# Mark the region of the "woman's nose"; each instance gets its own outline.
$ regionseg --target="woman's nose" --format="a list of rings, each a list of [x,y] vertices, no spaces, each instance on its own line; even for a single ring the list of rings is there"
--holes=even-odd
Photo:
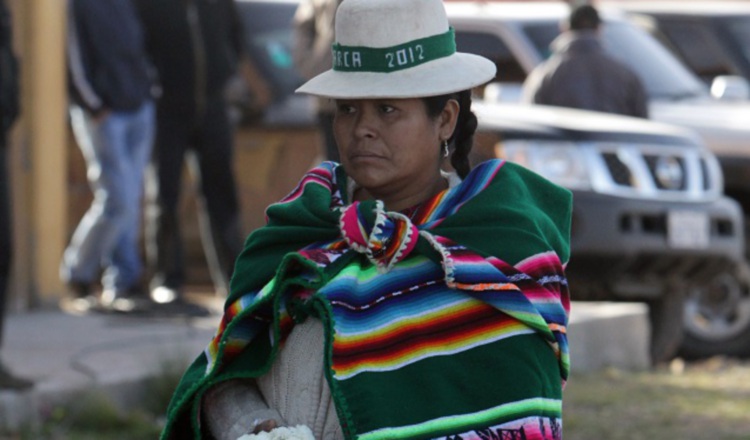
[[[377,130],[377,120],[373,112],[367,109],[363,109],[359,111],[356,119],[354,132],[356,137],[365,138],[372,138],[376,136]]]

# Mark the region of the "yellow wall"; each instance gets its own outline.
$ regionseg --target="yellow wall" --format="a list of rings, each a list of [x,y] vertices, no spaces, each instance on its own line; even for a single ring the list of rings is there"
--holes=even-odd
[[[15,28],[15,41],[22,68],[22,116],[13,130],[10,168],[13,187],[15,240],[14,276],[11,285],[11,308],[22,308],[31,305],[52,303],[63,290],[58,274],[60,256],[67,240],[66,145],[67,133],[66,129],[65,42],[65,0],[9,0]]]

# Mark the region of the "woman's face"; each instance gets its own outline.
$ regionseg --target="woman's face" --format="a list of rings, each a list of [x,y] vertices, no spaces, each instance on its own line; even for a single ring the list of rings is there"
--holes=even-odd
[[[416,99],[367,99],[337,100],[334,124],[334,132],[342,163],[349,176],[372,197],[383,200],[389,210],[400,210],[410,207],[432,196],[444,186],[444,180],[440,176],[443,140],[449,138],[454,129],[458,112],[458,103],[452,99],[437,118],[429,117],[423,100]]]

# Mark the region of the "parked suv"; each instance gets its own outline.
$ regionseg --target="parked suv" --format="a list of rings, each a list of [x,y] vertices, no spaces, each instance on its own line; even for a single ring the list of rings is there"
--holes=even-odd
[[[750,103],[726,102],[712,98],[706,85],[647,33],[628,20],[622,13],[606,8],[600,8],[605,22],[603,33],[605,47],[617,58],[630,65],[643,81],[650,98],[649,111],[652,119],[694,129],[718,158],[724,175],[726,192],[742,205],[746,213],[750,211],[750,119]],[[510,101],[519,100],[521,85],[527,74],[550,54],[550,42],[559,35],[561,22],[569,13],[568,5],[561,2],[500,2],[494,3],[472,2],[448,2],[445,7],[456,33],[458,50],[480,54],[493,60],[499,66],[495,84],[487,89],[495,99]],[[700,287],[694,286],[681,293],[687,295],[684,355],[735,354],[750,354],[750,299],[747,286],[747,264],[742,264],[739,269],[716,270],[712,281]]]
[[[690,288],[704,285],[717,273],[740,264],[744,250],[742,215],[737,203],[721,195],[722,175],[716,158],[691,131],[660,123],[621,116],[551,107],[476,102],[475,109],[479,118],[479,130],[471,159],[474,164],[493,157],[503,157],[524,165],[573,191],[574,201],[571,260],[568,269],[573,299],[612,300],[643,300],[651,303],[654,328],[653,358],[657,361],[672,357],[683,334],[682,317],[685,297]],[[290,63],[290,21],[297,3],[291,0],[238,0],[238,8],[247,27],[247,46],[258,67],[273,85],[277,101],[260,119],[248,119],[240,131],[246,136],[256,130],[276,130],[281,137],[292,128],[309,127],[309,148],[315,148],[317,137],[309,98],[291,93],[301,81]]]

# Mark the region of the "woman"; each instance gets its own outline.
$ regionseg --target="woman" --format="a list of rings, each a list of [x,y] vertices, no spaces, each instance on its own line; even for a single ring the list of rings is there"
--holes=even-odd
[[[569,365],[565,332],[569,302],[563,267],[568,258],[571,199],[569,192],[518,166],[500,161],[484,162],[471,171],[467,159],[476,125],[469,90],[493,78],[495,66],[484,58],[457,52],[441,0],[344,0],[337,13],[333,69],[307,82],[298,91],[334,99],[337,108],[334,129],[342,164],[327,162],[309,172],[287,198],[267,208],[268,225],[251,234],[237,262],[223,321],[212,343],[187,371],[171,403],[163,438],[203,438],[236,439],[246,433],[306,425],[318,439],[528,438],[555,439],[561,438],[561,396]],[[440,171],[448,155],[456,176]]]

